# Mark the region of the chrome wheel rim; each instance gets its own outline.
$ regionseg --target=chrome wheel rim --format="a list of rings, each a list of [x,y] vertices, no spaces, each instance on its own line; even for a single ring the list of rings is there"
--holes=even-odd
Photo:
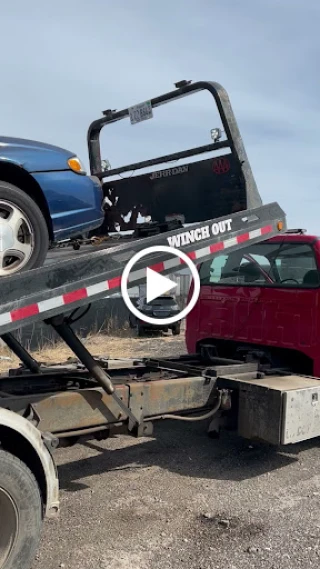
[[[12,202],[0,199],[0,276],[6,276],[21,270],[29,261],[34,249],[34,232],[30,221],[26,214]]]

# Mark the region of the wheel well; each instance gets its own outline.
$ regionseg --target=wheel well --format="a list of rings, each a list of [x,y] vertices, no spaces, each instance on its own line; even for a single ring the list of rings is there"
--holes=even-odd
[[[243,342],[238,342],[230,340],[209,338],[203,339],[197,343],[196,349],[197,353],[200,353],[201,344],[210,344],[215,347],[218,357],[232,359],[245,360],[246,356],[254,355],[254,359],[258,360],[262,363],[268,363],[273,367],[282,367],[289,368],[292,372],[312,375],[314,363],[312,359],[302,352],[293,349],[281,348],[256,344],[250,344]]]
[[[27,465],[37,480],[40,490],[43,503],[44,505],[47,501],[47,490],[45,473],[42,466],[41,461],[37,453],[31,444],[18,432],[6,426],[0,426],[0,438],[1,448],[6,451],[9,452],[18,458]]]
[[[27,193],[38,205],[44,215],[48,228],[50,240],[53,240],[53,227],[47,202],[39,185],[33,177],[27,171],[20,167],[13,164],[0,162],[0,180],[10,183],[16,186]]]

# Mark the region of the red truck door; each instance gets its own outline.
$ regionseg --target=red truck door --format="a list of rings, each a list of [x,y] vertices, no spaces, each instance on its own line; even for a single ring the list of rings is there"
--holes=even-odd
[[[216,339],[231,340],[237,344],[252,344],[296,350],[315,360],[318,346],[319,290],[320,282],[315,252],[312,242],[304,242],[300,240],[288,240],[287,236],[282,240],[271,240],[228,255],[222,255],[202,264],[200,268],[201,291],[198,304],[189,316],[187,324],[187,344],[190,352],[194,352],[198,343],[206,339]]]

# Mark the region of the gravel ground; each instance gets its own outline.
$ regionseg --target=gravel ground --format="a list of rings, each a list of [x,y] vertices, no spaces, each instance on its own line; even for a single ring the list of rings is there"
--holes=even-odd
[[[318,440],[289,448],[278,450],[263,446],[252,446],[230,434],[224,434],[218,441],[209,439],[205,433],[205,424],[179,424],[175,422],[164,422],[156,426],[154,437],[135,440],[126,436],[119,436],[103,442],[85,441],[69,449],[59,449],[56,454],[61,484],[61,512],[59,520],[45,521],[42,542],[33,569],[176,569],[243,569],[318,568],[320,564],[320,476],[318,472],[320,454]],[[177,354],[185,351],[184,341],[171,337],[148,340],[128,339],[128,354]]]

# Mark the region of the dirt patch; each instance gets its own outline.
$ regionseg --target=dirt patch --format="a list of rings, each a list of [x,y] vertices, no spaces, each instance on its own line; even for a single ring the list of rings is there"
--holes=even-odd
[[[244,539],[249,539],[253,537],[259,536],[264,532],[264,528],[259,524],[251,520],[244,520],[238,517],[229,517],[228,514],[224,513],[217,515],[212,515],[208,513],[204,513],[197,518],[198,523],[194,524],[198,527],[198,532],[204,537],[213,539],[217,541],[225,539],[230,540],[241,537]]]

